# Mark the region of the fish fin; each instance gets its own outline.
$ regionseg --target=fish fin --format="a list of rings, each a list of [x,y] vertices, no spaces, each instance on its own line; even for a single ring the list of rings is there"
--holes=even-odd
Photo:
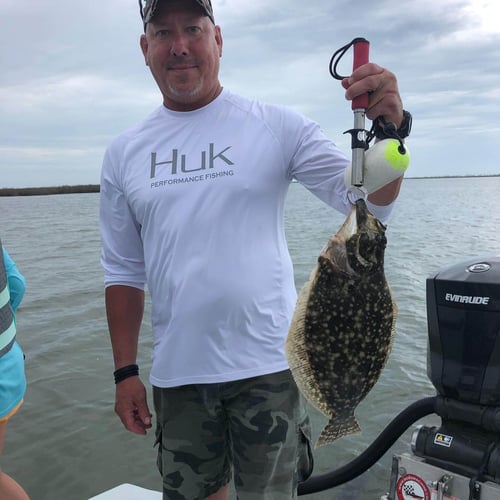
[[[338,418],[331,418],[321,432],[315,444],[315,448],[331,443],[344,436],[361,432],[361,429],[353,414],[347,418],[342,419],[340,422]]]
[[[396,334],[396,324],[398,312],[398,307],[395,301],[393,299],[392,303],[393,309],[393,321],[391,331],[391,337],[390,342],[388,348],[388,353],[387,358],[389,358],[389,354],[391,353],[394,343]]]
[[[391,335],[390,340],[388,346],[387,356],[384,364],[382,370],[386,366],[389,356],[393,348],[396,335],[396,325],[398,314],[398,307],[393,297],[391,289],[388,284],[389,292],[391,297],[392,309],[392,318]]]

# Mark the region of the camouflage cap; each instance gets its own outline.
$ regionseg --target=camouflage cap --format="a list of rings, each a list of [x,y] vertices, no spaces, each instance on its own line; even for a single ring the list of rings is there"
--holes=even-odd
[[[141,8],[141,13],[144,25],[151,21],[154,16],[160,1],[166,1],[164,0],[145,0],[144,7],[142,0],[139,1]],[[195,0],[197,4],[201,7],[214,24],[215,24],[212,6],[210,0]]]

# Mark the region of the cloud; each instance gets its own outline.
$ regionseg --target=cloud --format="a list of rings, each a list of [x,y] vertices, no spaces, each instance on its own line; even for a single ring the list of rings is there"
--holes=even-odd
[[[330,76],[328,69],[330,58],[336,49],[360,35],[370,40],[370,59],[397,73],[404,106],[414,114],[414,128],[410,140],[413,175],[433,175],[436,171],[448,175],[500,173],[494,147],[498,133],[498,110],[500,106],[500,51],[499,4],[492,0],[419,0],[403,3],[395,0],[363,1],[341,0],[317,0],[306,5],[298,0],[213,0],[216,21],[221,24],[224,38],[221,78],[223,85],[238,93],[263,100],[288,105],[318,121],[329,136],[348,152],[349,139],[342,133],[352,126],[352,113],[339,83]],[[161,102],[161,96],[143,60],[138,43],[142,28],[135,0],[115,0],[69,3],[64,0],[41,0],[34,2],[3,0],[0,4],[0,43],[9,49],[2,52],[2,74],[0,78],[0,173],[0,186],[43,185],[98,182],[102,156],[107,145],[113,137],[142,118]],[[351,56],[348,52],[340,68],[342,73],[350,72]]]

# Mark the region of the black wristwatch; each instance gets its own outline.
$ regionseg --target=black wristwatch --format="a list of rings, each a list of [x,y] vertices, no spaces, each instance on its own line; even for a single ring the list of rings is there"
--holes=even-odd
[[[403,110],[403,120],[400,127],[396,130],[395,124],[391,122],[386,122],[385,118],[381,116],[372,122],[372,134],[379,139],[395,138],[404,139],[410,135],[412,124],[412,116],[409,111]]]

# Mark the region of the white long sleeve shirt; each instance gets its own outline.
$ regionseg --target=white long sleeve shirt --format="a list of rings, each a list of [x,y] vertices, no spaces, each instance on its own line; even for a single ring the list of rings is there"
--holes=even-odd
[[[173,387],[187,384],[225,382],[276,372],[287,368],[284,345],[296,298],[292,264],[285,239],[284,222],[285,197],[291,180],[295,178],[328,204],[344,212],[350,209],[343,174],[349,160],[323,134],[317,124],[286,108],[252,101],[224,90],[219,97],[203,108],[190,112],[175,112],[161,106],[142,122],[113,141],[106,152],[102,170],[100,206],[102,257],[106,286],[119,284],[142,288],[147,283],[152,302],[153,355],[150,382],[158,387]],[[384,216],[390,208],[382,206],[380,216]]]

